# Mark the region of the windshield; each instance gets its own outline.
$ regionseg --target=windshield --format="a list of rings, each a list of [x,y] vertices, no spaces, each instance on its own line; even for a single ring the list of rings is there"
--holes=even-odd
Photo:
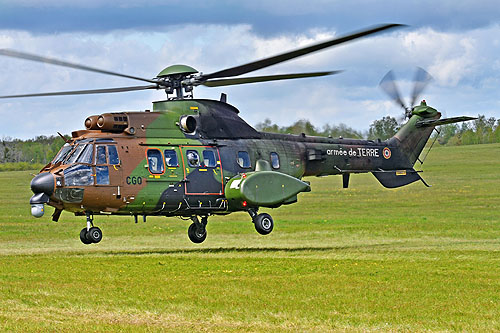
[[[63,145],[63,146],[59,152],[54,159],[52,163],[55,164],[62,161],[66,158],[68,154],[72,149],[73,147],[67,143]]]
[[[73,149],[74,150],[69,153],[67,158],[66,159],[65,164],[84,163],[88,163],[88,164],[92,163],[93,155],[93,144],[86,144],[80,143]]]
[[[77,163],[82,163],[91,164],[93,161],[93,145],[91,144],[86,144],[81,153],[77,159]]]
[[[92,174],[92,167],[84,165],[74,165],[64,170],[65,186],[69,186],[92,185],[94,181],[94,178]]]

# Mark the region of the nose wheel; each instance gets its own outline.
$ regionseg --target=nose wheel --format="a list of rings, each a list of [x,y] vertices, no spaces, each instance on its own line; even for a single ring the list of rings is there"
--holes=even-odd
[[[86,244],[99,243],[102,239],[103,235],[101,229],[97,227],[93,226],[93,218],[91,214],[88,213],[86,214],[87,218],[87,227],[83,228],[80,233],[80,239],[82,243]]]

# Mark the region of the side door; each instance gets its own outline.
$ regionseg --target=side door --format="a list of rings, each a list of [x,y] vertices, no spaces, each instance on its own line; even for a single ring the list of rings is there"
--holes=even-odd
[[[95,158],[94,162],[95,187],[99,188],[99,192],[104,194],[106,198],[112,198],[117,199],[117,202],[121,203],[121,195],[123,183],[121,163],[116,144],[112,143],[97,143],[95,145]],[[110,205],[114,207],[114,204]]]
[[[223,172],[218,148],[211,146],[180,146],[185,183],[185,193],[188,195],[215,195],[219,196],[224,194],[223,177]]]

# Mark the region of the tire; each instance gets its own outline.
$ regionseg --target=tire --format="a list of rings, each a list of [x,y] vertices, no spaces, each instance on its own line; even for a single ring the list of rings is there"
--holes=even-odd
[[[200,232],[195,223],[193,223],[189,226],[188,231],[188,236],[190,240],[194,243],[201,243],[205,240],[207,236],[207,232],[205,228],[204,228],[203,232]]]
[[[93,243],[99,243],[102,239],[103,235],[101,229],[97,227],[94,227],[90,228],[87,234],[87,238]]]
[[[83,228],[80,233],[80,239],[83,244],[87,244],[87,245],[92,243],[92,241],[87,238],[87,228]]]
[[[256,231],[262,235],[266,235],[270,233],[273,230],[274,224],[272,217],[269,214],[265,213],[261,213],[254,218],[253,223],[254,221]]]

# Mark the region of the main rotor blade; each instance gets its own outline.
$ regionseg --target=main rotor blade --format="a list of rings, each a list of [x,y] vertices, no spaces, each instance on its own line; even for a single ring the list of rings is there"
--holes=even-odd
[[[0,49],[0,55],[28,60],[38,62],[51,64],[59,66],[66,67],[104,74],[133,79],[147,82],[151,83],[155,83],[154,80],[137,77],[99,69],[91,67],[67,62],[55,59],[31,54],[8,49]]]
[[[202,81],[214,78],[231,77],[240,75],[261,69],[311,53],[359,38],[386,30],[404,26],[400,24],[386,24],[337,38],[324,42],[316,44],[289,52],[238,66],[201,76]]]
[[[418,97],[422,92],[431,80],[433,79],[432,76],[423,69],[419,67],[417,67],[417,69],[414,80],[414,87],[411,99],[411,102],[410,107],[413,107]]]
[[[390,70],[382,79],[379,84],[379,85],[394,102],[400,106],[405,110],[405,114],[406,116],[407,109],[405,105],[400,96],[400,94],[395,82],[395,79],[392,70]]]
[[[53,96],[70,95],[96,94],[105,93],[113,93],[122,92],[143,90],[152,89],[159,89],[157,85],[147,85],[145,86],[135,86],[116,88],[97,89],[87,90],[70,91],[58,92],[40,93],[30,94],[16,95],[4,96],[0,96],[0,99],[12,98],[31,97]]]
[[[328,71],[326,72],[321,72],[303,73],[291,74],[273,75],[265,76],[249,77],[245,77],[230,79],[223,79],[211,80],[205,81],[202,85],[209,87],[213,87],[235,85],[252,83],[272,81],[301,78],[316,77],[337,74],[343,71]]]

